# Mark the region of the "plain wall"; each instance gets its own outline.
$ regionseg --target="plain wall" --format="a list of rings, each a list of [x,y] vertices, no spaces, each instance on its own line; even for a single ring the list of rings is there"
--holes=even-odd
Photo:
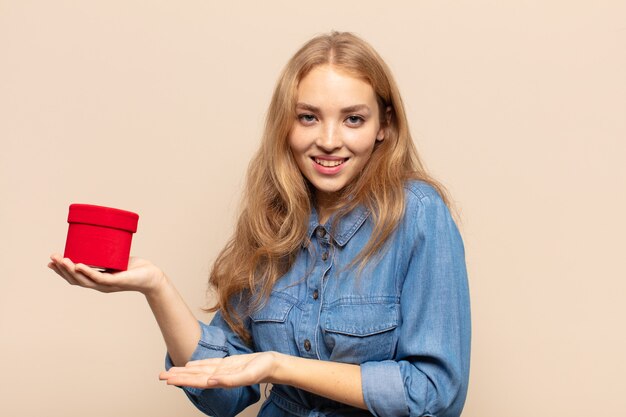
[[[471,381],[465,417],[618,415],[626,410],[626,362],[624,237],[626,233],[626,4],[622,1],[331,1],[301,2],[127,1],[0,1],[0,402],[2,416],[200,416],[181,391],[157,381],[164,362],[164,343],[142,295],[125,293],[106,295],[71,286],[46,268],[49,254],[64,248],[68,204],[76,202],[105,205],[135,211],[141,215],[132,253],[151,260],[167,272],[199,319],[210,319],[203,311],[208,267],[231,233],[248,161],[256,149],[273,86],[286,60],[311,36],[334,29],[352,31],[366,38],[388,62],[399,83],[417,145],[430,171],[450,189],[460,215],[471,285],[473,330]]]

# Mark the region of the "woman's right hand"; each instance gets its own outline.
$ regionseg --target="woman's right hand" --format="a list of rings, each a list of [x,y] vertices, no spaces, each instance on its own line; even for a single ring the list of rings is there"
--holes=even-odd
[[[64,279],[70,284],[92,289],[106,293],[124,291],[136,291],[148,295],[166,284],[167,279],[164,273],[157,267],[147,260],[131,257],[129,263],[127,270],[113,273],[101,272],[83,264],[74,264],[69,258],[64,258],[59,254],[56,253],[50,256],[51,261],[47,266]]]

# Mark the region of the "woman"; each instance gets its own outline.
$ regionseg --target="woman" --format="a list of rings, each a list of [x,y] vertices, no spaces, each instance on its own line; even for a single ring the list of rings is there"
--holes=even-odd
[[[53,254],[50,267],[72,284],[104,291],[136,290],[144,294],[158,322],[167,346],[166,370],[159,378],[182,388],[198,408],[211,415],[232,417],[259,398],[259,382],[272,383],[272,390],[259,415],[266,416],[360,415],[399,416],[459,416],[466,396],[469,368],[470,320],[468,289],[462,241],[448,210],[444,189],[424,171],[412,142],[399,92],[385,63],[367,43],[352,34],[335,32],[312,39],[294,55],[279,78],[269,109],[261,147],[250,166],[243,205],[234,236],[219,255],[208,280],[217,293],[216,314],[209,326],[196,320],[161,269],[144,260],[131,259],[128,271],[109,275]]]

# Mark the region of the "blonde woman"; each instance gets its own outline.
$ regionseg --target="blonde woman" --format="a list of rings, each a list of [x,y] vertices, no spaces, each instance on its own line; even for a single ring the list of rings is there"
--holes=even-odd
[[[148,261],[132,258],[128,271],[112,274],[97,271],[55,254],[49,266],[68,282],[104,292],[134,290],[144,294],[158,322],[167,347],[166,369],[159,378],[182,388],[195,405],[210,416],[233,416],[260,398],[259,383],[272,383],[271,393],[261,409],[259,416],[460,416],[468,385],[470,346],[470,317],[468,289],[462,241],[448,208],[445,190],[425,172],[413,143],[398,89],[385,63],[367,43],[352,34],[335,32],[309,40],[290,60],[279,79],[271,102],[261,146],[250,166],[241,212],[234,234],[214,264],[208,281],[217,294],[216,313],[209,325],[196,320],[165,274]]]

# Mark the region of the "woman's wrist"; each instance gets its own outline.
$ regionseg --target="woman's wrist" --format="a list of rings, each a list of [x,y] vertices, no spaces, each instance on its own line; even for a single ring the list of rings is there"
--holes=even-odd
[[[148,300],[160,298],[168,289],[171,284],[169,278],[161,270],[157,268],[155,272],[155,276],[152,281],[152,285],[143,291],[142,291]]]
[[[273,356],[274,362],[271,373],[267,382],[275,384],[281,384],[290,385],[289,371],[293,357],[279,352],[270,352]]]
[[[275,352],[271,352],[273,356],[273,367],[267,382],[292,386],[324,397],[363,409],[367,409],[363,398],[360,365],[303,358]]]

